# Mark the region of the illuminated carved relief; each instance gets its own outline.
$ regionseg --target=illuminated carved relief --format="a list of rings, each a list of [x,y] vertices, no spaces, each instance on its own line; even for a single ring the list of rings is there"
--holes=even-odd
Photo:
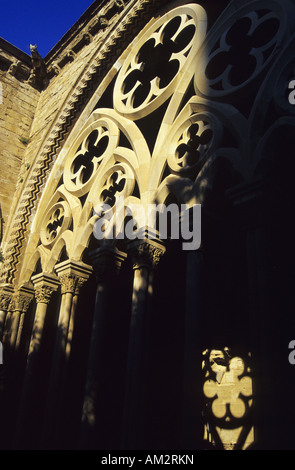
[[[208,350],[203,352],[203,364],[204,382],[203,391],[205,399],[205,432],[204,439],[214,447],[227,450],[236,449],[244,449],[249,448],[254,441],[254,431],[252,425],[251,414],[253,402],[253,387],[250,367],[246,364],[250,357],[243,359],[240,357],[232,355],[227,347],[222,350]]]
[[[126,114],[134,119],[146,115],[161,105],[175,89],[176,85],[182,79],[184,66],[191,61],[203,37],[204,30],[202,10],[195,5],[185,5],[166,14],[150,27],[147,32],[139,37],[129,56],[124,63],[116,81],[114,97],[114,107],[119,113]]]
[[[40,221],[35,220],[35,231],[40,233],[38,244],[31,248],[32,258],[37,259],[35,248],[39,254],[43,270],[51,272],[59,258],[61,250],[65,246],[69,258],[80,259],[89,242],[93,227],[99,216],[99,208],[107,204],[116,212],[118,198],[124,197],[125,204],[131,201],[145,208],[156,201],[164,202],[169,193],[167,177],[163,180],[166,165],[179,178],[187,174],[193,179],[212,152],[220,135],[218,124],[212,115],[202,107],[202,112],[191,102],[185,106],[185,110],[176,118],[183,92],[187,89],[195,73],[193,60],[206,32],[206,15],[204,9],[198,5],[185,5],[169,12],[150,24],[137,38],[116,77],[113,94],[114,109],[97,107],[89,116],[69,147],[61,162],[62,178],[57,187],[48,189],[51,193],[50,197],[42,199],[51,201],[39,212],[44,214]],[[158,123],[157,137],[153,148],[137,123],[137,119],[148,115],[168,100],[170,101],[166,115],[175,124],[167,128],[164,120]],[[167,154],[167,141],[172,149]],[[33,266],[34,262],[25,265]]]
[[[252,101],[249,95],[249,117],[239,107],[239,100],[263,71],[275,64],[265,82],[262,76],[257,96],[267,102],[274,77],[284,83],[285,63],[289,74],[293,63],[293,53],[284,51],[285,62],[277,60],[283,40],[288,31],[288,1],[286,9],[277,2],[234,1],[234,8],[225,9],[208,33],[205,9],[196,4],[182,5],[162,15],[157,14],[142,30],[111,70],[111,79],[115,80],[109,107],[100,107],[100,99],[104,92],[103,85],[94,96],[81,120],[70,135],[51,172],[32,225],[32,231],[22,264],[21,282],[28,282],[39,258],[43,271],[52,273],[64,248],[69,259],[81,260],[93,234],[93,227],[98,218],[96,209],[106,203],[116,210],[118,198],[123,195],[126,202],[134,201],[146,208],[149,203],[164,202],[171,193],[180,201],[194,202],[200,198],[199,189],[206,179],[206,172],[211,162],[220,156],[228,159],[245,179],[250,178],[263,154],[261,150],[264,139],[248,139],[252,128],[258,133],[263,130],[264,122],[259,99]],[[220,354],[227,365],[212,361],[212,354],[204,359],[207,437],[216,446],[224,448],[248,448],[253,441],[253,429],[249,418],[252,402],[252,380],[244,358],[227,358],[225,350]],[[30,179],[25,194],[37,193],[47,169],[45,158],[34,173],[34,185]],[[20,252],[21,237],[15,236],[17,249],[11,248],[6,257],[11,277]],[[105,48],[80,85],[78,96],[94,70],[98,70]],[[62,132],[54,128],[54,137],[50,134],[52,149]],[[19,235],[23,214],[18,214],[14,233]],[[142,119],[150,119],[149,132],[145,133]],[[284,113],[287,107],[276,100],[277,109]],[[239,99],[222,102],[222,98],[234,95]],[[60,121],[67,122],[67,109],[66,105]],[[229,137],[230,147],[223,140],[224,133]],[[43,302],[40,293],[36,292],[37,301]],[[32,198],[28,197],[29,202],[33,207]],[[294,38],[289,45],[294,46]]]

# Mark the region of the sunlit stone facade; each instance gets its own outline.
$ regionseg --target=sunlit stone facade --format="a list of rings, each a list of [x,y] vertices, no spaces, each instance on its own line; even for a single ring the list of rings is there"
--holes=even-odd
[[[293,228],[286,229],[293,208],[294,130],[295,120],[289,85],[294,77],[294,47],[295,5],[291,0],[198,2],[143,0],[108,0],[95,2],[44,59],[32,45],[31,58],[2,40],[0,54],[1,106],[1,246],[0,339],[4,354],[0,366],[1,448],[6,449],[236,450],[293,448],[292,430],[294,380],[292,366],[288,361],[288,344],[294,337],[294,268]],[[122,217],[118,201],[124,201],[124,210],[134,203],[145,215],[152,204],[187,208],[191,228],[195,231],[193,208],[201,205],[201,240],[189,249],[183,249],[184,237],[163,236],[157,224],[137,226],[129,212]],[[95,228],[108,206],[108,228],[116,227],[117,237],[97,238]],[[124,228],[130,219],[140,237],[127,237]]]

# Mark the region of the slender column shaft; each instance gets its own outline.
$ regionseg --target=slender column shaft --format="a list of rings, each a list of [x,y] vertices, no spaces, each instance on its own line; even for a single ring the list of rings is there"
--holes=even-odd
[[[93,321],[89,356],[82,415],[81,422],[80,441],[79,445],[81,449],[93,449],[97,448],[98,442],[98,427],[100,420],[100,393],[103,382],[103,372],[105,365],[105,353],[104,349],[105,345],[104,337],[108,335],[106,328],[106,323],[111,312],[112,298],[114,296],[115,282],[118,273],[126,255],[123,253],[111,248],[101,248],[92,253],[92,260],[96,276],[97,284],[95,308]]]
[[[7,316],[9,305],[11,301],[13,290],[11,286],[9,289],[5,288],[2,291],[0,295],[0,341],[4,340],[3,339],[5,327],[5,323]]]
[[[162,243],[144,239],[130,245],[130,252],[133,260],[134,278],[133,288],[132,307],[129,336],[129,343],[127,367],[122,439],[122,445],[123,449],[140,449],[143,444],[145,420],[145,413],[147,370],[147,363],[149,355],[149,333],[150,323],[149,306],[153,289],[153,272],[165,250]]]
[[[12,312],[12,319],[10,328],[9,349],[13,355],[16,351],[20,341],[23,322],[24,320],[24,316],[30,304],[33,294],[33,290],[22,286],[14,296],[12,300],[12,304],[11,308]]]
[[[30,442],[31,437],[28,433],[28,428],[30,428],[31,414],[33,410],[35,396],[38,396],[38,392],[40,384],[40,370],[41,366],[40,349],[42,344],[47,308],[53,292],[58,288],[58,282],[56,277],[43,274],[32,277],[32,281],[34,285],[36,302],[36,308],[30,343],[28,353],[23,386],[18,415],[18,419],[14,441],[15,448],[21,449],[26,447]]]
[[[67,369],[71,346],[71,338],[74,328],[74,324],[77,289],[79,279],[86,281],[93,269],[84,263],[67,260],[68,261],[58,264],[55,269],[60,279],[62,297],[59,314],[50,378],[47,397],[44,423],[43,428],[43,440],[45,448],[54,445],[58,445],[59,434],[59,430],[61,419],[62,407],[65,399],[64,395],[67,378]]]

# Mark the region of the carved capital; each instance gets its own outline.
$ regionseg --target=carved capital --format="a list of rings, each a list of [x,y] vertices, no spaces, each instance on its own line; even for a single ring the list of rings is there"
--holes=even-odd
[[[11,301],[12,295],[13,294],[1,293],[0,296],[0,310],[2,311],[6,311],[8,308]]]
[[[13,295],[13,287],[10,285],[3,285],[5,286],[1,288],[0,295],[0,310],[3,311],[7,311],[9,308]]]
[[[69,273],[65,273],[67,274],[60,275],[59,277],[61,285],[61,294],[70,293],[74,294],[77,284],[77,276],[74,275]]]
[[[74,294],[77,295],[79,294],[80,290],[86,282],[87,280],[86,278],[78,277],[77,276],[77,280],[75,289]]]
[[[12,296],[10,308],[13,311],[20,311],[24,313],[28,310],[29,306],[34,295],[34,289],[30,286],[31,287],[27,286],[23,285],[25,286],[20,287],[18,291]]]
[[[16,293],[13,297],[11,303],[11,309],[14,311],[18,311],[25,312],[28,310],[32,297],[30,296],[19,293]]]
[[[139,269],[145,267],[149,269],[156,269],[160,261],[166,250],[163,244],[159,241],[144,239],[146,240],[140,240],[130,244],[129,249],[133,265],[133,270]]]
[[[106,282],[111,279],[115,278],[119,272],[120,269],[123,262],[126,258],[126,254],[114,248],[110,247],[103,247],[90,253],[89,255],[92,261],[97,282],[100,283]]]
[[[85,264],[81,262],[71,260],[67,260],[57,265],[56,265],[55,269],[57,273],[60,280],[61,286],[61,293],[63,294],[67,293],[78,294],[80,289],[88,279],[92,271],[92,267]]]
[[[37,303],[44,303],[48,304],[55,289],[53,287],[45,285],[38,285],[36,286],[35,287],[35,295]]]
[[[31,278],[34,288],[35,296],[37,303],[44,303],[48,304],[54,291],[56,291],[59,286],[59,282],[57,276],[41,273]]]

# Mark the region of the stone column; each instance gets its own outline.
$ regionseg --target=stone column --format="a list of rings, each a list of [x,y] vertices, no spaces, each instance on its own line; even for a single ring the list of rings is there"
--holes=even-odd
[[[3,340],[5,325],[7,314],[12,297],[13,293],[13,287],[11,286],[5,286],[1,289],[0,298],[0,341],[2,341]]]
[[[98,426],[100,423],[100,418],[99,407],[101,406],[100,399],[100,393],[103,382],[103,371],[105,359],[104,342],[104,336],[107,335],[106,326],[107,317],[111,315],[110,311],[112,302],[112,297],[116,295],[115,282],[122,264],[126,258],[126,254],[112,247],[102,247],[90,254],[96,277],[97,284],[95,308],[93,320],[88,366],[82,415],[81,424],[80,441],[79,445],[81,449],[95,449],[97,445]]]
[[[36,397],[40,399],[38,393],[40,386],[40,371],[42,367],[41,359],[39,354],[43,339],[45,321],[47,312],[48,305],[51,299],[53,292],[57,290],[59,286],[59,282],[56,276],[45,273],[41,273],[31,278],[34,287],[36,303],[36,309],[27,359],[23,387],[18,414],[18,420],[14,442],[15,448],[26,448],[26,444],[31,443],[31,437],[28,432],[28,427],[32,435],[38,433],[37,429],[30,429],[32,417],[31,417],[34,407],[34,401]]]
[[[9,375],[10,368],[8,362],[9,355],[7,353],[8,349],[7,345],[7,341],[9,329],[9,320],[8,322],[9,315],[9,311],[13,294],[13,288],[10,284],[2,287],[0,297],[0,339],[1,343],[0,345],[1,349],[0,360],[0,414],[1,418],[0,437],[0,448],[3,449],[7,448],[9,441],[11,430],[10,402]]]
[[[13,428],[17,415],[17,406],[19,402],[21,386],[22,383],[23,363],[20,356],[17,356],[19,342],[17,342],[18,336],[20,339],[22,326],[24,315],[28,308],[33,296],[32,290],[22,286],[13,296],[10,305],[10,310],[11,320],[5,344],[5,371],[6,380],[5,378],[6,396],[4,401],[5,403],[5,411],[2,415],[2,421],[4,427],[4,415],[6,415],[7,424],[5,425],[6,433],[6,437],[13,435]]]
[[[10,328],[10,332],[9,347],[12,353],[18,349],[20,343],[21,335],[24,319],[25,314],[28,309],[34,294],[33,293],[33,289],[23,286],[15,294],[12,299],[12,304],[11,308],[12,312],[12,320]]]
[[[82,286],[87,280],[92,271],[92,267],[78,261],[67,260],[55,266],[56,272],[60,281],[62,298],[59,313],[54,351],[47,398],[44,425],[44,444],[49,445],[55,433],[58,429],[58,425],[60,418],[60,412],[63,401],[63,393],[65,385],[67,365],[71,349],[71,340],[74,324],[79,286]]]
[[[183,392],[183,419],[182,444],[184,449],[198,449],[202,441],[202,425],[201,414],[202,392],[202,361],[200,341],[201,336],[200,325],[200,321],[202,313],[202,249],[191,251],[187,251],[186,258],[186,295],[185,316],[185,334],[184,357]]]
[[[147,368],[147,363],[149,356],[149,336],[150,320],[149,309],[153,291],[153,286],[154,272],[159,262],[165,251],[165,248],[162,242],[146,238],[133,241],[129,246],[129,251],[133,264],[134,275],[132,305],[129,335],[129,342],[124,409],[122,439],[122,447],[124,450],[133,449],[140,449],[143,444],[144,433]]]

